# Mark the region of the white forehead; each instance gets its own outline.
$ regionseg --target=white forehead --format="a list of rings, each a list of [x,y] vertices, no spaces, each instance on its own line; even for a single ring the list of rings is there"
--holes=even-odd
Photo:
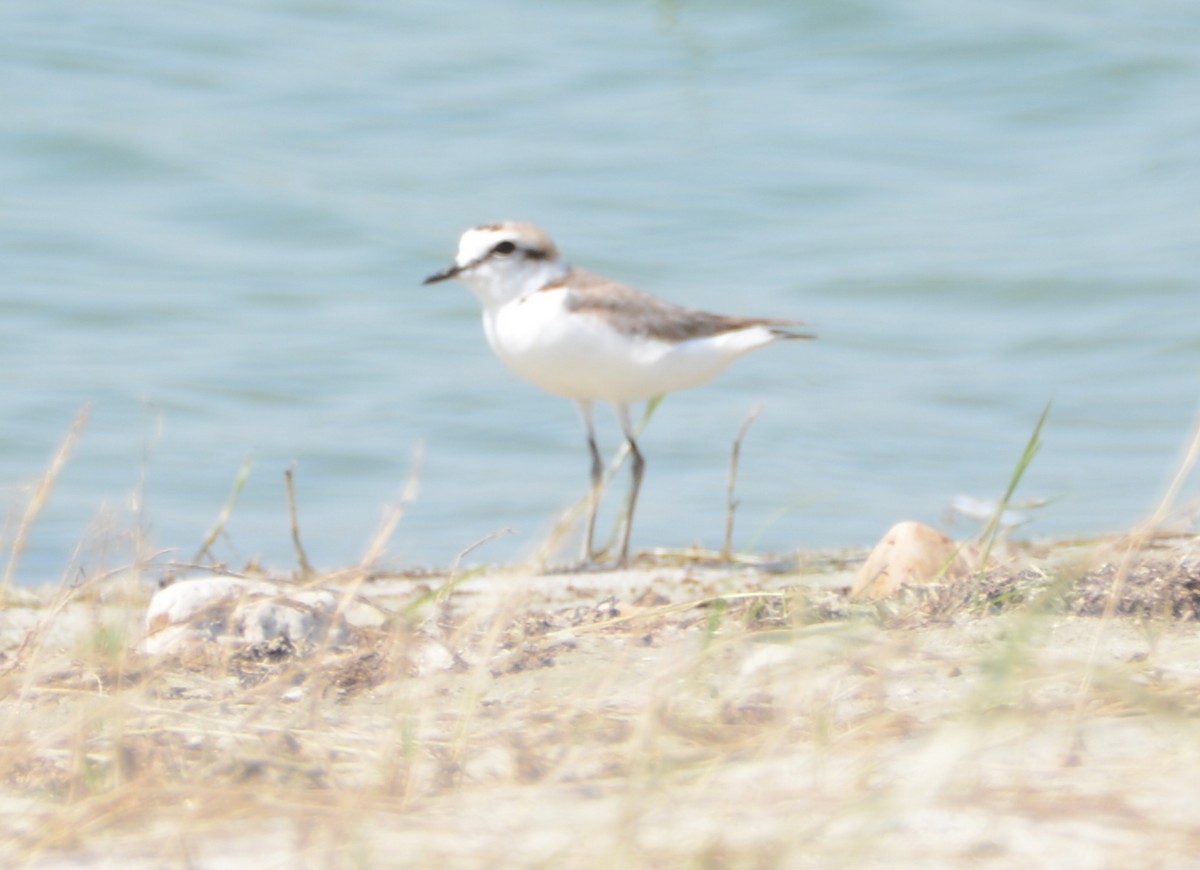
[[[506,221],[474,227],[468,230],[460,238],[456,260],[462,266],[483,256],[501,241],[510,241],[523,248],[542,251],[552,257],[557,257],[557,251],[553,242],[545,232],[531,222]]]

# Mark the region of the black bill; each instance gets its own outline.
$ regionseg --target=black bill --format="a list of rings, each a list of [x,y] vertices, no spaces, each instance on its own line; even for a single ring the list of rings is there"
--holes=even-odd
[[[427,277],[421,284],[427,285],[453,278],[462,270],[457,264],[453,264],[442,271]]]

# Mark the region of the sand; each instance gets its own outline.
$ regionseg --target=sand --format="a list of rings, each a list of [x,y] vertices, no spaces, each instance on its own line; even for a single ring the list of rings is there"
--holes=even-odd
[[[1176,867],[1200,863],[1200,825],[1191,803],[1200,775],[1200,549],[1184,538],[1129,547],[1126,541],[1011,548],[989,573],[878,603],[850,602],[845,593],[863,553],[812,554],[726,565],[679,555],[644,557],[629,571],[547,574],[523,566],[385,576],[351,569],[310,581],[344,593],[351,631],[342,645],[196,643],[164,657],[138,654],[143,612],[159,575],[150,571],[117,572],[79,586],[15,592],[0,615],[0,865],[46,868],[413,867]]]

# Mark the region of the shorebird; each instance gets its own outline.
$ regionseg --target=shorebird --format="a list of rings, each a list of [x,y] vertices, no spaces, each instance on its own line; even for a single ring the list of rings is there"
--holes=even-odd
[[[546,391],[574,400],[584,423],[591,457],[589,509],[582,556],[586,564],[596,559],[593,544],[604,467],[594,438],[593,405],[599,400],[613,405],[632,457],[632,481],[627,503],[618,566],[628,563],[630,532],[645,465],[630,417],[630,404],[708,382],[742,354],[782,340],[810,339],[815,336],[793,329],[804,324],[793,320],[715,314],[674,304],[629,285],[584,270],[566,262],[547,233],[529,222],[505,221],[478,225],[462,234],[453,264],[423,281],[426,285],[454,278],[466,285],[481,302],[485,337],[497,357],[515,373]]]

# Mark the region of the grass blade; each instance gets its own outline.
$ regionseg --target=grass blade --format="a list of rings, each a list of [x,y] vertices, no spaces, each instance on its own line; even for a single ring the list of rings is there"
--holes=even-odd
[[[1052,399],[1046,404],[1016,465],[1010,478],[1008,486],[993,515],[980,535],[981,556],[979,564],[981,572],[985,571],[991,551],[998,536],[1002,517],[1007,508],[1024,473],[1041,446],[1040,434],[1052,405]]]

